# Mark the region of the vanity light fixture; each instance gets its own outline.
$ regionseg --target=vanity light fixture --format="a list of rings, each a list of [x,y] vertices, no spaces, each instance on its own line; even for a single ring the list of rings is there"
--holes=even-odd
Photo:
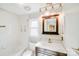
[[[46,3],[46,5],[45,6],[40,8],[40,12],[52,11],[57,12],[61,12],[62,10],[63,4],[61,3]]]

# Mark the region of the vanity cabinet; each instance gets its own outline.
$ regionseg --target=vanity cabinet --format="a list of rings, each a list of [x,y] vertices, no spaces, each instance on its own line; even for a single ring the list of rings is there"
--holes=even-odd
[[[42,45],[42,43],[38,45],[35,47],[35,56],[67,56],[67,54],[65,50],[62,50],[64,49],[60,47],[61,49],[61,53],[60,50],[60,48],[59,50],[56,46],[56,49],[52,47],[52,49],[50,46]],[[51,44],[51,46],[52,46],[52,45]]]
[[[67,56],[67,54],[65,53],[54,51],[42,48],[37,47],[35,48],[36,50],[36,54],[34,55],[39,56]]]

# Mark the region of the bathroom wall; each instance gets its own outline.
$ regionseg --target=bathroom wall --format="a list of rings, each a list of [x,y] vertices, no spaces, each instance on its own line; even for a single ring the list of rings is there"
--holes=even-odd
[[[32,28],[30,28],[31,24],[30,21],[36,20],[39,21],[38,14],[39,13],[34,13],[32,14],[22,15],[18,18],[20,18],[19,22],[20,24],[20,28],[22,32],[20,32],[21,36],[20,35],[21,39],[23,37],[25,42],[25,40],[29,41],[29,44],[30,42],[35,43],[39,41],[39,36],[37,37],[31,37],[30,31],[31,33],[30,29]],[[23,30],[24,25],[26,25],[26,32],[23,32],[24,28]],[[39,22],[38,21],[38,23],[39,23]]]
[[[21,41],[22,43],[20,44],[24,46],[22,47],[28,48],[28,44],[29,36],[29,27],[28,29],[29,25],[28,20],[29,20],[27,14],[25,18],[25,16],[20,16],[18,17],[19,21],[18,20],[19,24],[19,38]]]
[[[72,3],[70,4],[66,4],[64,5],[65,19],[65,34],[64,37],[65,35],[64,40],[65,46],[68,48],[79,48],[79,4],[77,3]]]
[[[22,48],[23,44],[22,46],[22,41],[23,40],[19,39],[19,30],[18,25],[19,27],[18,23],[19,25],[18,20],[18,16],[9,12],[2,9],[0,9],[0,26],[2,25],[7,27],[3,28],[0,27],[0,51],[0,55],[13,55],[20,51],[23,47]]]

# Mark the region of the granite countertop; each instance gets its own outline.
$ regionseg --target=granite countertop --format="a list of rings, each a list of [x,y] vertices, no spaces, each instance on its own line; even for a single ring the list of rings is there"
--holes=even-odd
[[[34,46],[38,47],[50,50],[63,53],[67,53],[65,48],[64,47],[62,43],[58,42],[46,43],[48,42],[39,42]]]

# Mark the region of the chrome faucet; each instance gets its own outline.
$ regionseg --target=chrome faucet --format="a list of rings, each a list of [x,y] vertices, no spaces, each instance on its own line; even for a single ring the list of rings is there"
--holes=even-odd
[[[48,43],[52,43],[51,39],[49,37],[48,42]]]

